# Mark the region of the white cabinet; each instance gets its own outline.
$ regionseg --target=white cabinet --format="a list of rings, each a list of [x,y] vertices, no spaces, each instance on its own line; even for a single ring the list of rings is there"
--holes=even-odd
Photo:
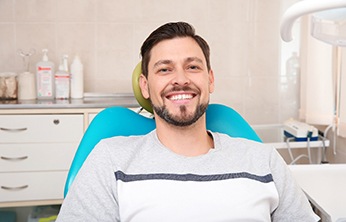
[[[19,201],[18,204],[19,206],[21,201],[33,201],[56,200],[63,200],[63,189],[67,174],[67,170],[63,171],[42,171],[26,172],[22,172],[0,173],[0,180],[2,185],[0,190],[1,202],[10,202]]]
[[[28,114],[0,115],[0,206],[6,206],[6,203],[20,201],[29,201],[62,200],[64,186],[67,174],[74,155],[85,128],[85,124],[84,113],[78,114]]]
[[[83,132],[83,115],[73,114],[67,115],[69,114],[53,115],[46,114],[44,115],[0,115],[0,139],[1,143],[16,143],[17,141],[29,143],[34,142],[75,142],[77,137],[81,135],[81,129]]]
[[[138,109],[138,104],[133,94],[111,95],[97,95],[89,94],[82,100],[56,101],[45,100],[25,101],[0,101],[0,207],[16,207],[58,204],[61,204],[63,200],[63,191],[68,171],[80,141],[86,129],[95,115],[107,107],[114,106],[120,106]]]

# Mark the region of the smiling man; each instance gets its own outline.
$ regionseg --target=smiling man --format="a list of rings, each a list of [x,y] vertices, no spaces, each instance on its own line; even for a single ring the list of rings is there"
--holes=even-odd
[[[158,39],[161,32],[160,28],[153,33],[143,45],[142,50],[142,54],[143,60],[142,65],[144,71],[140,78],[140,84],[143,96],[150,99],[154,110],[158,137],[164,145],[176,153],[187,156],[194,156],[206,153],[213,147],[213,141],[211,135],[206,131],[205,111],[209,102],[209,95],[214,91],[214,76],[206,57],[200,46],[195,39],[187,36],[183,36],[171,39],[164,40],[158,43],[149,51],[145,51],[147,44],[151,43],[150,39]],[[201,39],[196,37],[206,50],[206,53],[209,59],[209,50],[207,44]],[[172,28],[175,24],[171,24]],[[161,29],[165,29],[164,25]]]
[[[239,138],[232,138],[224,134],[212,132],[206,129],[206,112],[209,102],[209,96],[214,90],[214,74],[211,68],[209,46],[194,30],[189,24],[182,22],[164,24],[149,35],[141,47],[142,63],[142,74],[139,81],[143,97],[150,99],[154,112],[156,129],[144,136],[116,137],[102,140],[92,151],[72,184],[60,211],[57,221],[81,221],[166,222],[271,221],[288,221],[303,222],[318,221],[318,217],[314,214],[304,194],[294,181],[285,163],[275,149],[260,143]]]

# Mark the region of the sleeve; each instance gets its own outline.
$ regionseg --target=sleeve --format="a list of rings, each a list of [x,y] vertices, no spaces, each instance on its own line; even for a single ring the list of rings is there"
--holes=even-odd
[[[116,195],[116,185],[114,173],[109,153],[108,154],[107,144],[101,142],[97,144],[84,163],[76,177],[63,203],[56,222],[79,221],[120,221],[118,206]]]
[[[306,196],[293,177],[287,165],[283,159],[278,152],[274,149],[271,155],[271,169],[275,185],[277,189],[279,196],[279,204],[277,208],[272,215],[272,220],[274,221],[287,222],[291,221],[300,222],[314,222],[319,221],[319,217],[314,213],[310,204]]]

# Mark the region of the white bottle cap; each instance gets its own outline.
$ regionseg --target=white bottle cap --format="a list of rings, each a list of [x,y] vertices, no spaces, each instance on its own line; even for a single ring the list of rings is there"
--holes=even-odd
[[[48,55],[47,57],[48,49],[43,49],[42,52],[43,52],[43,56],[42,61],[48,61]]]

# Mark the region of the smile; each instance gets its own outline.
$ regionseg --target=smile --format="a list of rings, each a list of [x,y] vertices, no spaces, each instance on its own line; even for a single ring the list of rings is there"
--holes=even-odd
[[[180,94],[176,95],[173,95],[168,98],[169,99],[174,101],[183,100],[192,99],[193,97],[193,95],[191,94]]]

